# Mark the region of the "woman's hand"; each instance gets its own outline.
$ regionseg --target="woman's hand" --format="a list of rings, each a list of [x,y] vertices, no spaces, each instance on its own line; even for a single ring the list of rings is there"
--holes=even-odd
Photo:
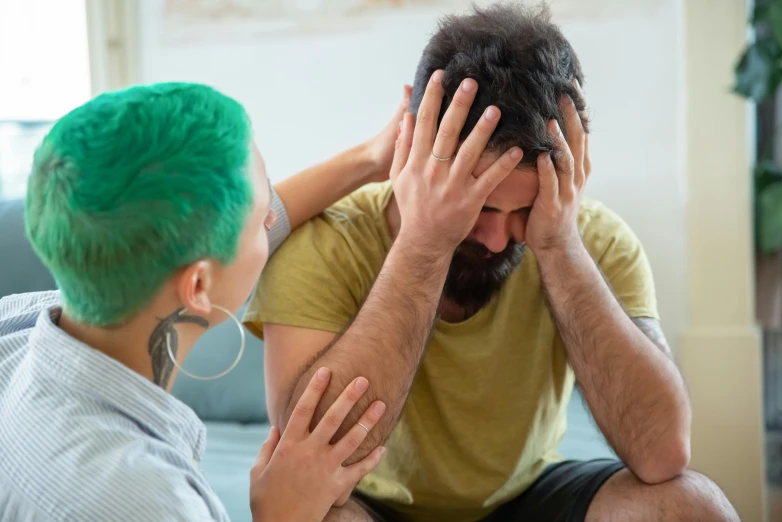
[[[379,401],[373,402],[358,422],[340,441],[331,446],[329,442],[349,413],[370,386],[366,378],[358,377],[345,390],[314,429],[310,431],[313,414],[329,382],[331,374],[327,368],[321,368],[313,377],[298,403],[291,416],[284,434],[273,427],[251,471],[250,502],[253,522],[321,522],[334,503],[351,490],[360,479],[373,470],[380,460],[384,451],[382,447],[376,449],[362,461],[345,468],[342,463],[351,456],[385,412],[385,405]]]
[[[410,85],[404,85],[403,92],[403,98],[392,118],[386,126],[374,137],[364,144],[374,166],[370,178],[366,182],[381,182],[389,179],[389,174],[394,157],[395,147],[395,143],[400,132],[401,124],[405,114],[408,112],[412,88]]]

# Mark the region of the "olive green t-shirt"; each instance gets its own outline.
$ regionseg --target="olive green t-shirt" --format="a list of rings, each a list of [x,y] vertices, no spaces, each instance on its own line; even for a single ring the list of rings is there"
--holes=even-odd
[[[416,522],[473,522],[489,514],[493,509],[522,493],[547,466],[562,459],[556,452],[566,428],[566,409],[575,381],[562,341],[545,302],[534,254],[528,248],[521,263],[490,303],[469,319],[459,323],[438,322],[398,424],[386,444],[387,451],[380,465],[358,485],[361,492],[383,501]],[[358,312],[382,266],[392,242],[383,215],[392,193],[390,183],[368,186],[341,201],[294,232],[267,265],[245,318],[246,325],[261,338],[264,322],[335,332],[343,331]],[[630,317],[658,317],[651,270],[642,246],[627,224],[600,203],[587,201],[580,206],[579,225],[584,242]]]

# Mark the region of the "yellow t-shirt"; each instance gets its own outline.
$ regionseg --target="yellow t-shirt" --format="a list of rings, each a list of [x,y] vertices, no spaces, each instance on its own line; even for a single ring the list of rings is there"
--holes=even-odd
[[[548,465],[562,460],[556,452],[566,428],[566,409],[575,381],[562,342],[545,303],[535,257],[528,248],[521,263],[490,303],[471,318],[459,323],[438,322],[398,424],[386,444],[387,452],[379,467],[359,484],[359,491],[383,501],[415,522],[474,522],[489,514],[493,509],[522,493]],[[339,333],[354,318],[381,268],[392,243],[383,216],[392,192],[389,183],[370,186],[349,196],[294,232],[268,263],[244,321],[261,337],[263,321]],[[583,202],[578,221],[586,247],[598,263],[621,303],[631,317],[657,317],[652,274],[641,244],[627,225],[599,202]]]

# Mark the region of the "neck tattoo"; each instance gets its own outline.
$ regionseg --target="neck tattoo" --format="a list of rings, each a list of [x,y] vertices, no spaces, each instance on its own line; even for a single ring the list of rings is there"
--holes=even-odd
[[[153,331],[149,339],[148,347],[153,373],[153,382],[163,388],[167,389],[174,364],[169,355],[169,344],[172,356],[177,357],[178,347],[178,335],[174,325],[181,323],[188,323],[200,325],[205,329],[209,327],[208,321],[204,317],[182,314],[185,308],[181,308],[164,318],[158,318],[159,323]]]

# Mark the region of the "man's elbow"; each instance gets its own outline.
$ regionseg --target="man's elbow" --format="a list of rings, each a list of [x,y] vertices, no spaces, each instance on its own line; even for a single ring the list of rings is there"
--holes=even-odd
[[[689,436],[678,435],[661,442],[655,450],[648,452],[640,462],[631,469],[639,480],[649,485],[654,485],[666,482],[675,478],[682,474],[689,464],[691,454]]]

